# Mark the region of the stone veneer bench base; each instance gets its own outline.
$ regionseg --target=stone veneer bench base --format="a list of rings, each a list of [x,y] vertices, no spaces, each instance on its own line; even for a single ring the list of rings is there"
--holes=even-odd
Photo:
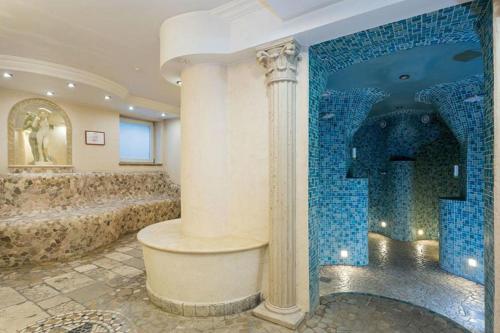
[[[169,313],[189,317],[201,317],[224,316],[236,314],[255,308],[261,301],[261,296],[260,292],[243,298],[222,303],[208,303],[204,304],[200,303],[190,303],[166,299],[155,294],[147,284],[146,286],[148,295],[152,303]]]
[[[158,172],[128,173],[112,173],[34,174],[7,175],[0,177],[0,267],[14,266],[49,261],[61,260],[80,255],[117,240],[121,235],[138,230],[148,225],[161,221],[178,218],[180,214],[180,189],[170,181],[166,173]]]
[[[236,314],[253,308],[259,304],[264,272],[264,264],[267,242],[240,235],[234,235],[222,237],[206,238],[189,236],[182,233],[180,219],[154,224],[141,230],[137,236],[142,245],[147,276],[147,290],[152,302],[167,312],[187,316],[218,316]]]

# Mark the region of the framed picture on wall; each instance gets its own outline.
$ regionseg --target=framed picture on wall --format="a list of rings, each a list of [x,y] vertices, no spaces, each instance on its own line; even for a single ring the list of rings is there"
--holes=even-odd
[[[104,132],[94,131],[85,131],[85,143],[88,145],[105,145],[105,134]]]

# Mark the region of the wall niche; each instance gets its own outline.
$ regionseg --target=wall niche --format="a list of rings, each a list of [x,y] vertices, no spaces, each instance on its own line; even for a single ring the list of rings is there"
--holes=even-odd
[[[24,171],[36,172],[52,170],[63,170],[67,168],[71,168],[72,160],[72,129],[70,120],[64,110],[56,104],[48,100],[39,98],[32,98],[23,100],[14,105],[10,112],[8,120],[8,149],[9,169],[13,172],[26,172]]]

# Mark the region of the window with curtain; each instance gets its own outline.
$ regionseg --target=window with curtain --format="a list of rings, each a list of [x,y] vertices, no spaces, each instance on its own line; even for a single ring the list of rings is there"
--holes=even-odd
[[[141,121],[125,118],[120,118],[120,161],[123,162],[148,163],[154,163],[154,122]]]

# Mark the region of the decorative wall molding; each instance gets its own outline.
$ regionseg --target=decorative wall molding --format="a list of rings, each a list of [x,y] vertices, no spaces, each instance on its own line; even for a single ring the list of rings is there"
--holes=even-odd
[[[227,19],[231,21],[239,18],[261,9],[262,9],[262,5],[256,0],[234,0],[215,8],[210,11],[210,14],[218,16],[222,18]]]
[[[0,55],[0,68],[8,70],[42,75],[80,84],[87,85],[101,90],[107,93],[118,97],[124,100],[124,102],[132,104],[138,107],[164,112],[179,114],[179,108],[175,106],[142,97],[131,95],[127,87],[99,75],[72,67],[59,64],[30,58],[7,55]]]

